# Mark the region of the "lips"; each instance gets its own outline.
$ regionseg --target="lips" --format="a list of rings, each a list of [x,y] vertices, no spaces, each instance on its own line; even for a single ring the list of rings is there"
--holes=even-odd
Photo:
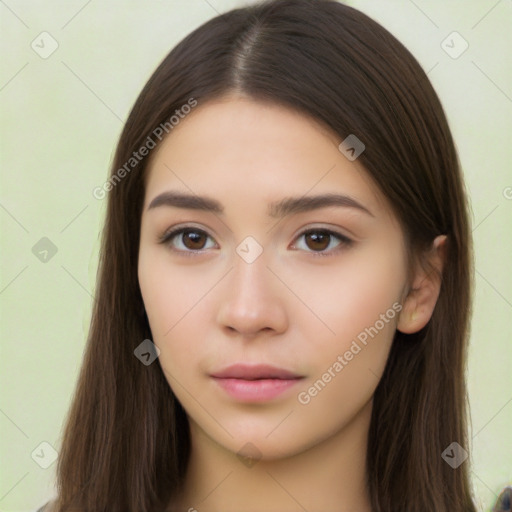
[[[258,365],[236,364],[214,373],[210,375],[213,380],[230,398],[239,402],[250,403],[257,403],[268,402],[282,395],[286,396],[287,391],[293,389],[300,380],[304,377],[288,370],[267,365],[262,364]]]
[[[285,369],[263,364],[254,365],[236,364],[228,367],[218,372],[211,374],[211,377],[223,379],[231,379],[254,380],[268,379],[291,380],[303,378],[301,376]]]

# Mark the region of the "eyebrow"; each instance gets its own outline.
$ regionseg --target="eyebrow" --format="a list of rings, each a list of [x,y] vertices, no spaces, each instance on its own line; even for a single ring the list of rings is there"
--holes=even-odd
[[[333,194],[330,193],[312,196],[292,197],[284,198],[276,202],[270,203],[267,214],[273,218],[281,218],[286,216],[332,206],[342,207],[356,209],[369,215],[375,217],[371,211],[353,198],[347,195]],[[217,200],[207,196],[201,196],[175,191],[167,191],[158,195],[152,200],[147,209],[148,210],[163,206],[205,211],[220,214],[224,214],[224,206]]]

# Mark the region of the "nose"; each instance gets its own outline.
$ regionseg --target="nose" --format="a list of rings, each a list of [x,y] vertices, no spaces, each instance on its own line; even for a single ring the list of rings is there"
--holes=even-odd
[[[262,332],[281,333],[288,328],[288,318],[285,306],[286,290],[284,285],[268,267],[263,254],[253,262],[249,263],[236,256],[233,268],[226,277],[217,315],[217,321],[226,334],[232,336],[236,334],[244,338],[253,338]]]

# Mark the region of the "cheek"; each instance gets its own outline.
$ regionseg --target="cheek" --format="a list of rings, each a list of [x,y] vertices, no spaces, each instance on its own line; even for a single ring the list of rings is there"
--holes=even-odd
[[[364,265],[362,261],[349,269],[341,270],[335,283],[329,282],[330,300],[317,308],[320,316],[322,307],[326,322],[335,334],[324,329],[325,335],[315,337],[311,328],[309,338],[315,340],[304,355],[308,358],[311,372],[303,386],[298,391],[296,399],[299,408],[301,424],[305,431],[317,431],[319,436],[334,431],[347,424],[371,399],[383,373],[395,331],[399,305],[396,301],[399,292],[397,268],[394,276],[389,265]]]
[[[346,252],[335,265],[331,263],[311,266],[307,272],[297,266],[281,269],[282,274],[286,272],[286,281],[299,297],[303,298],[308,310],[301,308],[302,315],[297,314],[295,319],[303,329],[315,350],[316,356],[326,353],[331,358],[333,351],[344,351],[358,335],[378,322],[377,327],[384,337],[391,338],[397,318],[396,311],[392,307],[399,297],[405,277],[404,261],[399,251],[395,251],[374,245],[364,250]],[[381,315],[385,316],[383,325]]]
[[[394,311],[392,307],[398,297],[401,281],[400,276],[401,268],[397,267],[392,259],[381,256],[380,262],[375,258],[361,259],[354,268],[348,269],[340,279],[341,289],[338,293],[338,314],[335,329],[346,338],[354,338],[377,323],[378,330],[383,330],[383,334],[389,333],[393,324]],[[382,325],[382,315],[384,316],[386,322]]]
[[[178,381],[182,381],[181,377],[193,367],[197,367],[199,355],[203,352],[201,345],[206,336],[207,324],[205,310],[201,308],[206,294],[214,282],[214,276],[206,277],[197,269],[190,273],[170,263],[168,255],[163,251],[152,251],[148,249],[141,249],[139,256],[139,264],[138,273],[139,283],[154,343],[160,350],[159,362],[170,384],[174,385],[171,376],[175,376]],[[197,321],[199,315],[202,321]]]
[[[179,326],[181,320],[189,314],[208,290],[209,284],[199,270],[188,272],[171,261],[169,256],[162,248],[153,249],[142,247],[139,254],[138,278],[141,291],[153,336],[157,339],[163,340],[169,337]]]

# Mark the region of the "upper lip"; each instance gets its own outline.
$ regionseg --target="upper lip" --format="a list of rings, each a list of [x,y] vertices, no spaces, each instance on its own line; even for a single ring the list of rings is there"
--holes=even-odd
[[[296,379],[303,377],[285,369],[263,364],[250,365],[246,364],[234,364],[219,371],[211,374],[211,377],[220,378],[228,378],[248,380],[265,379]]]

